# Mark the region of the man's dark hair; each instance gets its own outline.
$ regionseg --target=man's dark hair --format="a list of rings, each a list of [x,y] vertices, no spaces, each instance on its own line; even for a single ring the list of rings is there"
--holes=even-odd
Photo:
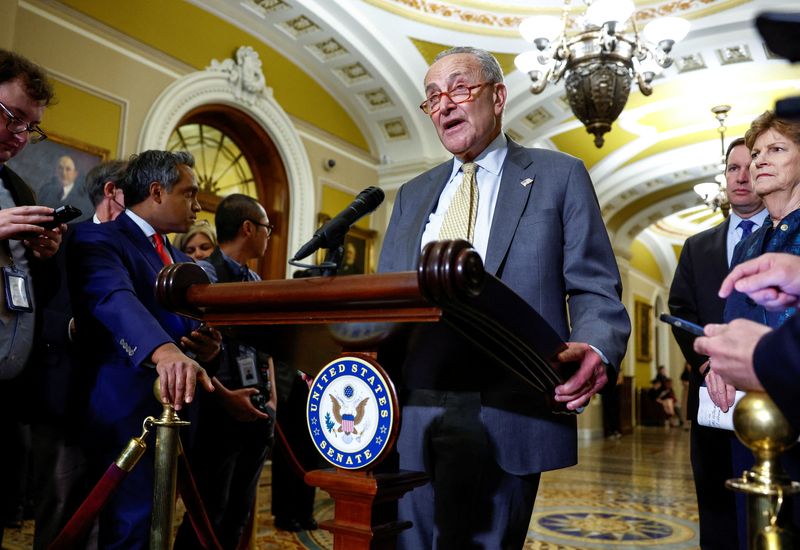
[[[215,223],[217,232],[217,236],[219,243],[224,243],[229,242],[235,239],[241,226],[245,220],[258,221],[262,214],[258,201],[252,197],[242,194],[231,194],[224,198],[218,206],[215,216]]]
[[[156,150],[150,150],[139,154],[135,154],[130,157],[122,186],[125,199],[126,206],[131,207],[144,201],[149,195],[150,183],[159,182],[167,192],[171,192],[173,185],[180,179],[179,165],[185,165],[193,169],[195,162],[193,157],[190,153],[183,151],[172,152]]]
[[[123,180],[128,162],[121,160],[112,160],[100,164],[94,167],[87,173],[84,183],[84,187],[92,203],[95,208],[104,200],[104,189],[105,183],[109,181],[114,182],[117,187],[122,188]]]
[[[744,137],[740,137],[733,140],[729,145],[726,151],[725,160],[726,165],[727,165],[729,157],[733,149],[738,146],[746,145]]]
[[[12,81],[19,77],[28,96],[42,105],[47,106],[54,100],[54,90],[46,75],[45,70],[19,54],[0,48],[0,84]]]

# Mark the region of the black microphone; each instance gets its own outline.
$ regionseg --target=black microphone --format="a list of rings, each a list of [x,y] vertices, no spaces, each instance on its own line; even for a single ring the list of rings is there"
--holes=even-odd
[[[313,237],[299,249],[291,261],[298,261],[308,256],[320,248],[329,248],[334,245],[338,246],[351,226],[362,217],[374,211],[384,201],[384,193],[382,189],[372,186],[363,190],[348,207],[326,223],[315,232]]]

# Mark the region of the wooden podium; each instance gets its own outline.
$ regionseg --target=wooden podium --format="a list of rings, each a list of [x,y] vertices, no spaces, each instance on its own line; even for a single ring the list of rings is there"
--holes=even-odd
[[[254,326],[270,325],[269,329],[257,329],[259,342],[267,352],[277,346],[301,355],[310,348],[327,351],[329,361],[340,351],[375,364],[376,351],[387,331],[379,330],[372,337],[338,340],[343,347],[303,344],[330,324],[349,323],[447,323],[513,373],[531,390],[550,393],[562,380],[548,360],[566,347],[558,335],[530,306],[497,278],[485,272],[480,256],[466,241],[439,241],[425,246],[417,272],[409,272],[220,284],[210,285],[204,270],[195,264],[175,264],[165,267],[159,275],[155,289],[157,297],[166,308],[218,327],[239,327],[242,335],[253,337]],[[335,500],[335,518],[321,525],[333,533],[335,549],[394,548],[396,533],[412,525],[396,521],[396,501],[406,492],[428,481],[420,472],[374,473],[376,461],[362,469],[317,470],[307,474],[306,482],[327,491]],[[324,366],[324,362],[298,362],[296,354],[292,365],[314,376]],[[386,447],[392,448],[397,433],[395,428]],[[394,388],[389,379],[390,393],[394,394]]]

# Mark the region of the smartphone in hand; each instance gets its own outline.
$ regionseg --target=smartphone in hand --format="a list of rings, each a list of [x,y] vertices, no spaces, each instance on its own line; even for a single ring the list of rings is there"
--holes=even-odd
[[[70,205],[64,205],[55,209],[53,213],[53,221],[45,222],[40,225],[46,229],[53,229],[63,224],[73,220],[81,216],[82,212],[80,209]]]
[[[697,336],[703,336],[705,335],[703,327],[699,325],[671,315],[665,314],[660,314],[660,320],[675,327],[686,331]]]

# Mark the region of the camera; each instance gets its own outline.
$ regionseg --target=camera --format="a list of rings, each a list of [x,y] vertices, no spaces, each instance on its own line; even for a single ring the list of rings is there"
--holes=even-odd
[[[271,381],[269,377],[269,369],[267,360],[259,360],[257,363],[257,381],[248,387],[254,387],[259,392],[250,396],[251,404],[261,412],[269,415],[271,420],[274,418],[275,412],[268,404],[271,394]]]

